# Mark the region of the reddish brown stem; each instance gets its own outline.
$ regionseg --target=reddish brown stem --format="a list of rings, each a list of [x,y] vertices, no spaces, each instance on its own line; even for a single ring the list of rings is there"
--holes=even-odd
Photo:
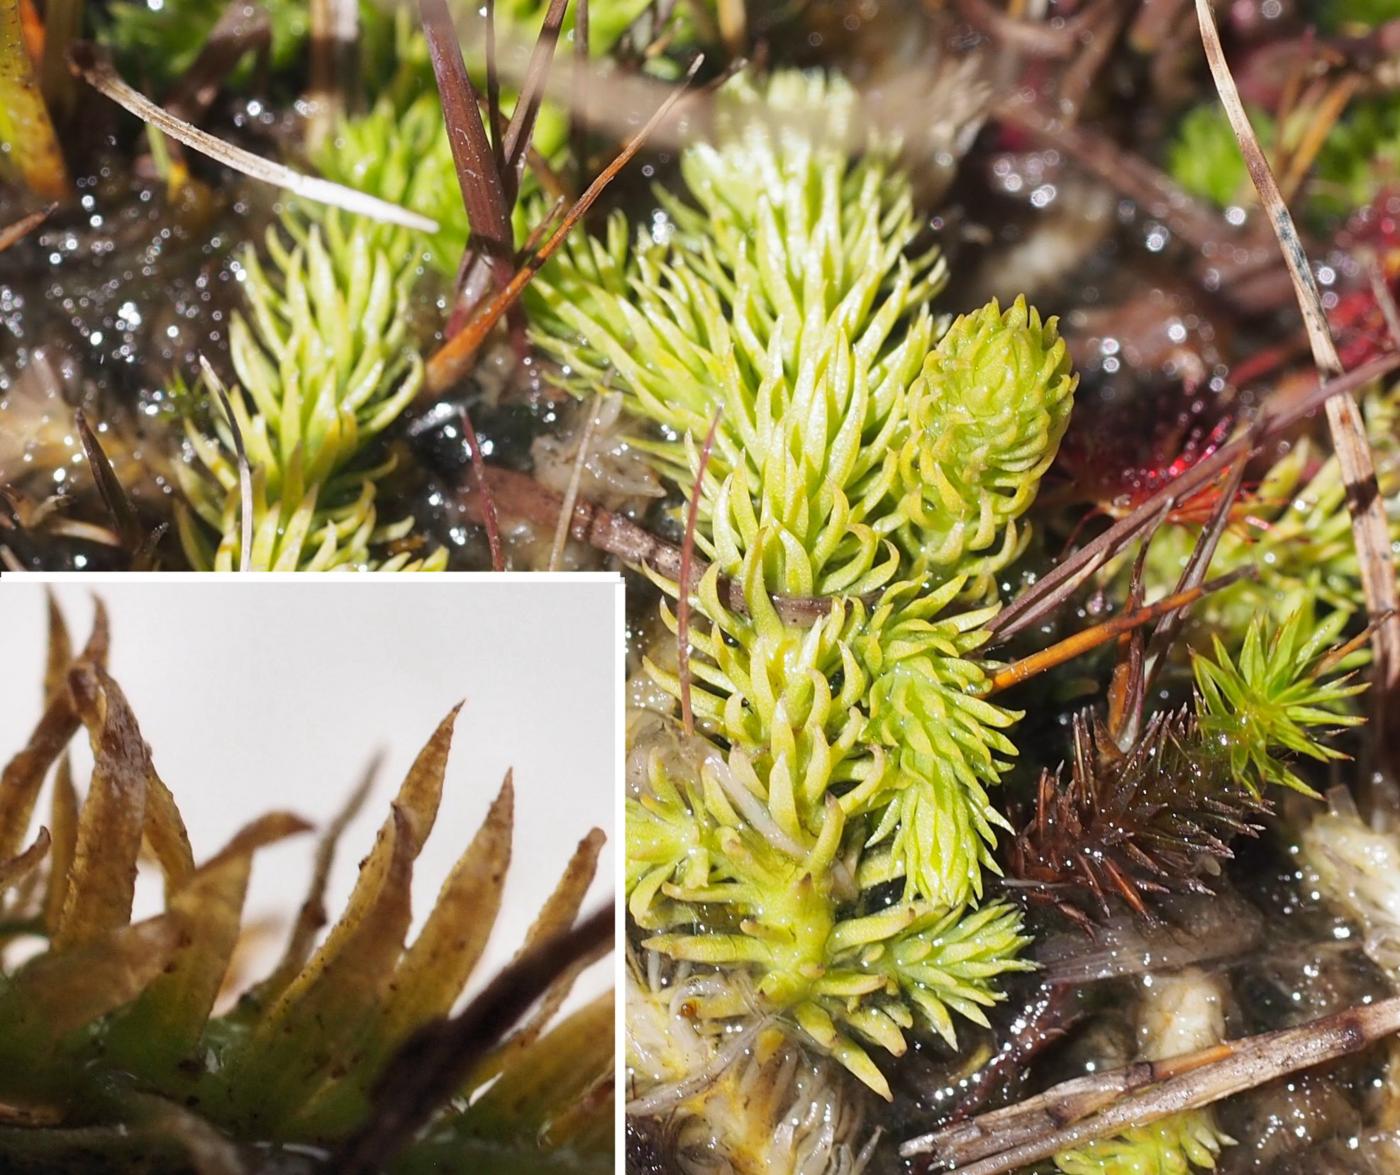
[[[649,135],[688,91],[686,86],[702,62],[697,57],[686,77],[686,83],[673,91],[638,133],[626,145],[567,212],[559,226],[538,251],[521,265],[507,286],[491,298],[458,333],[449,339],[429,358],[421,399],[434,400],[440,397],[471,369],[481,345],[494,326],[518,300],[529,283],[620,172],[641,148]]]
[[[631,520],[581,498],[575,502],[570,525],[570,536],[633,566],[646,568],[669,581],[679,582],[681,574],[681,548],[658,537]],[[550,528],[556,524],[562,508],[562,497],[524,473],[487,465],[483,472],[497,510],[504,516]],[[833,598],[774,596],[774,606],[785,623],[810,626],[830,613]],[[748,613],[741,586],[734,580],[722,576],[719,586],[721,600],[735,613]],[[469,512],[481,519],[481,503],[470,497],[467,502]],[[702,579],[708,565],[697,559],[692,575]]]
[[[496,504],[478,438],[465,405],[460,410],[463,431],[467,441],[471,458],[472,476],[480,496],[481,522],[486,532],[493,571],[502,572],[505,568]]]

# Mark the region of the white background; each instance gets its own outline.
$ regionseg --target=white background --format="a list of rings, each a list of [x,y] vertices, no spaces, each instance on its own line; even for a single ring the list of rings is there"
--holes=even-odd
[[[308,576],[274,579],[161,575],[53,584],[78,649],[88,636],[94,591],[105,599],[113,624],[109,670],[128,696],[159,771],[183,813],[198,862],[214,854],[241,824],[270,809],[288,809],[319,825],[337,812],[376,748],[387,752],[375,789],[340,843],[326,906],[337,917],[399,782],[440,719],[463,698],[437,822],[414,871],[415,927],[430,907],[443,879],[478,827],[508,767],[514,767],[516,802],[514,850],[501,917],[468,992],[480,987],[511,956],[580,838],[595,825],[610,837],[584,912],[612,898],[621,656],[620,581],[598,577],[549,580],[542,577]],[[0,586],[0,763],[21,747],[39,714],[46,631],[44,586],[27,577],[8,575]],[[244,923],[278,916],[259,959],[274,962],[309,881],[314,832],[261,851],[255,859]],[[607,989],[614,973],[611,959],[596,964],[577,986],[571,1004]],[[159,878],[142,873],[137,915],[159,909]],[[82,734],[75,742],[75,780],[84,788],[91,760]],[[47,789],[36,820],[47,820]]]

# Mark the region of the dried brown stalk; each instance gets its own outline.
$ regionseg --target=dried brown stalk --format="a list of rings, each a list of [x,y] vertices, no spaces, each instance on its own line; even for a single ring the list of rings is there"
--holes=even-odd
[[[1100,1074],[1070,1080],[1024,1101],[904,1142],[899,1151],[906,1158],[921,1156],[958,1175],[999,1175],[1021,1169],[1088,1142],[1151,1123],[1180,1112],[1205,1106],[1275,1079],[1356,1052],[1400,1030],[1400,996],[1289,1028],[1229,1042],[1162,1062],[1143,1061]]]
[[[258,5],[231,0],[216,23],[199,54],[164,99],[166,109],[175,117],[194,123],[203,118],[217,96],[220,87],[244,56],[251,52],[264,62],[271,56],[272,26],[267,11]],[[313,71],[316,43],[313,39]],[[317,123],[313,117],[313,138]]]
[[[479,439],[465,404],[460,407],[461,426],[469,449],[473,478],[481,501],[481,522],[486,532],[493,571],[501,572],[505,570],[504,554],[500,534],[497,510]]]
[[[1327,420],[1345,484],[1367,607],[1373,619],[1388,613],[1389,619],[1376,625],[1373,638],[1378,705],[1384,705],[1385,696],[1400,678],[1400,621],[1387,521],[1361,414],[1355,402],[1339,397],[1326,401]],[[1317,368],[1324,379],[1341,375],[1341,364],[1329,329],[1316,282],[1275,178],[1251,126],[1225,57],[1208,0],[1196,0],[1196,9],[1206,55],[1218,93],[1242,151],[1249,173],[1273,228],[1291,276]]]
[[[1400,368],[1400,352],[1388,352],[1336,378],[1320,381],[1316,386],[1293,391],[1280,402],[1269,404],[1243,433],[1162,486],[1139,505],[1032,585],[989,622],[988,628],[998,640],[1005,640],[1047,614],[1093,571],[1164,517],[1172,508],[1206,486],[1233,463],[1287,432],[1290,428],[1335,397],[1353,394],[1374,380]]]
[[[36,228],[57,208],[57,204],[51,204],[46,207],[23,217],[0,229],[0,252],[4,252]]]
[[[499,287],[507,286],[514,271],[510,207],[513,202],[507,191],[481,116],[480,100],[466,70],[453,18],[445,0],[419,0],[422,27],[427,40],[462,197],[471,228],[467,248],[469,255],[481,251]]]
[[[1176,612],[1205,596],[1255,573],[1253,568],[1243,568],[1207,583],[1179,590],[1150,605],[1125,611],[1107,620],[1092,626],[1010,664],[993,675],[987,694],[994,694],[1062,664],[1135,629]]]
[[[451,337],[429,358],[420,402],[438,399],[470,370],[487,335],[522,295],[525,288],[619,173],[641,148],[652,131],[689,91],[688,86],[703,60],[697,56],[688,72],[684,83],[674,89],[637,134],[632,137],[618,154],[569,209],[556,229],[534,254],[522,263],[509,283],[481,307],[461,331]]]
[[[583,473],[589,457],[593,438],[603,406],[603,399],[600,395],[594,397],[592,409],[579,440],[579,445],[565,494],[559,512],[547,567],[550,572],[558,571],[569,533],[569,521],[579,494]]]
[[[359,0],[310,0],[311,35],[308,98],[312,113],[307,138],[312,145],[325,141],[338,118],[347,112],[350,97],[357,89],[359,22]]]

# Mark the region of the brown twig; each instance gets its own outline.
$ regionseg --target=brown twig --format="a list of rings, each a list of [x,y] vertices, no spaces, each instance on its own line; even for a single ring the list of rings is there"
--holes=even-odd
[[[1400,620],[1387,520],[1375,478],[1374,466],[1359,407],[1350,399],[1336,398],[1326,401],[1327,421],[1346,487],[1365,598],[1371,618],[1390,613],[1390,619],[1377,624],[1373,638],[1376,677],[1382,688],[1376,692],[1378,706],[1400,678]],[[1289,270],[1317,368],[1324,379],[1341,375],[1341,365],[1314,277],[1275,178],[1250,123],[1224,55],[1209,0],[1196,0],[1197,17],[1212,77]]]
[[[530,281],[602,194],[616,176],[641,148],[653,128],[663,120],[688,91],[688,86],[703,60],[698,56],[688,71],[684,83],[674,89],[639,132],[633,136],[613,160],[568,210],[558,227],[537,251],[519,267],[509,284],[479,309],[461,331],[447,340],[429,359],[420,400],[434,400],[443,395],[471,368],[480,347],[493,327],[517,301]]]
[[[562,26],[568,0],[551,0],[531,55],[522,86],[505,134],[503,151],[504,161],[502,179],[512,204],[518,190],[527,148],[533,136],[534,127],[544,96],[545,87]]]
[[[1094,649],[1125,633],[1178,611],[1205,596],[1256,572],[1251,567],[1237,570],[1207,583],[1177,591],[1166,597],[1142,608],[1126,611],[1012,663],[994,674],[986,693],[990,695],[1020,683]]]
[[[1200,534],[1175,587],[1176,592],[1181,592],[1199,585],[1204,581],[1219,542],[1228,525],[1234,505],[1242,486],[1247,460],[1243,455],[1235,464],[1223,487],[1215,510]],[[1143,659],[1143,681],[1140,696],[1144,698],[1158,665],[1171,645],[1185,618],[1184,610],[1174,610],[1161,618],[1152,634],[1149,647]]]
[[[579,446],[564,497],[561,503],[547,569],[552,572],[558,569],[569,533],[569,521],[579,494],[583,472],[586,466],[593,437],[603,405],[602,396],[594,396],[593,407],[579,440]]]
[[[1067,1081],[1033,1098],[908,1141],[899,1148],[903,1157],[925,1156],[959,1175],[995,1175],[1015,1171],[1087,1142],[1212,1103],[1278,1078],[1358,1051],[1400,1030],[1400,996],[1314,1020],[1307,1024],[1233,1041],[1161,1062],[1142,1061],[1116,1070]]]
[[[704,476],[710,459],[718,426],[723,411],[722,406],[716,410],[700,453],[687,510],[685,531],[681,547],[676,618],[679,662],[678,666],[681,710],[685,734],[689,737],[694,734],[694,722],[691,701],[691,683],[689,622],[691,609],[690,596],[693,580],[694,548],[700,498],[703,491]]]
[[[220,86],[247,53],[254,52],[264,61],[271,55],[271,21],[265,9],[258,5],[232,0],[226,6],[195,59],[164,97],[165,107],[172,116],[193,123],[202,119],[217,96]],[[313,80],[315,76],[316,51],[313,40]],[[313,95],[317,92],[318,84],[314,79],[311,88]]]
[[[488,125],[498,173],[504,173],[504,127],[501,110],[495,11],[495,0],[485,0],[482,11],[484,23],[484,40]]]
[[[1393,349],[1400,349],[1400,311],[1379,261],[1372,255],[1367,266],[1372,293],[1381,311]]]
[[[1102,16],[1105,8],[1104,0],[1092,4],[1075,16],[1057,24],[1016,18],[996,7],[987,0],[957,0],[957,7],[962,16],[977,29],[993,36],[1005,46],[1033,58],[1052,59],[1067,59],[1073,57],[1082,43],[1087,29]]]
[[[325,141],[338,119],[346,113],[358,88],[359,0],[310,0],[311,33],[308,95],[312,114],[308,133],[309,141],[314,145]]]

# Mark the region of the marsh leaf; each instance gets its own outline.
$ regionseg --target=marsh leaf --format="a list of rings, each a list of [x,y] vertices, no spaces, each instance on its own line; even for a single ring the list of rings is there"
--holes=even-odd
[[[607,838],[602,830],[594,828],[580,841],[553,893],[542,908],[515,957],[517,962],[532,948],[565,932],[572,926],[596,872],[598,857]],[[513,1057],[536,1040],[561,1007],[580,971],[605,952],[599,951],[579,958],[572,966],[562,969],[543,996],[537,1009],[519,1029],[488,1054],[468,1079],[467,1089],[479,1088],[510,1064]]]
[[[71,639],[65,620],[52,591],[46,593],[48,626],[47,658],[44,679],[44,697],[46,704],[66,688],[66,676],[72,661],[72,648]]]
[[[144,1074],[156,1073],[189,1057],[200,1041],[238,940],[252,857],[257,849],[309,829],[307,822],[289,813],[274,811],[242,828],[222,851],[204,865],[171,898],[169,906],[188,929],[165,970],[118,1019],[108,1031],[107,1048],[116,1059]]]
[[[458,706],[441,722],[413,764],[357,880],[345,912],[317,952],[228,1059],[229,1094],[236,1112],[253,1117],[260,1129],[273,1130],[293,1119],[327,1081],[348,1072],[360,1057],[372,1031],[371,1020],[397,964],[411,918],[410,889],[412,866],[435,820]]]
[[[425,1021],[449,1014],[480,957],[499,913],[504,882],[511,858],[514,805],[513,775],[509,772],[479,831],[442,886],[436,902],[419,935],[398,966],[381,1033],[385,1046],[392,1047]]]
[[[193,853],[186,828],[172,794],[152,767],[146,779],[146,808],[143,832],[145,842],[161,868],[165,881],[167,899],[191,878],[195,871]]]
[[[75,856],[78,818],[78,801],[72,778],[70,757],[65,753],[57,767],[51,799],[50,825],[52,842],[43,907],[43,925],[50,936],[56,931],[64,907],[70,870]]]
[[[361,810],[369,794],[382,762],[382,755],[376,755],[342,808],[325,828],[318,841],[311,882],[294,924],[281,960],[270,975],[244,996],[240,1010],[234,1013],[235,1018],[244,1018],[269,1005],[283,993],[304,967],[311,954],[317,934],[327,921],[324,900],[327,884],[339,841],[345,830]]]
[[[48,1045],[134,999],[168,964],[186,929],[178,915],[166,914],[129,926],[125,925],[94,936],[74,946],[53,949],[34,958],[18,972],[11,987],[0,1000],[9,1005],[0,1012],[0,1021],[10,1026],[10,1035],[17,1040],[41,1036]],[[6,1040],[6,1052],[15,1041]]]
[[[25,747],[8,762],[0,776],[0,858],[15,855],[19,850],[30,822],[41,785],[49,769],[78,730],[80,721],[68,688],[66,674],[62,690],[47,679],[64,660],[68,634],[60,619],[58,632],[51,627],[44,710]],[[100,599],[96,604],[93,630],[78,662],[101,669],[105,668],[109,642],[108,618]]]
[[[50,850],[50,835],[47,829],[41,828],[34,842],[20,854],[7,860],[0,860],[0,894],[24,881],[43,860]]]
[[[115,682],[99,667],[80,661],[69,670],[69,690],[76,713],[87,730],[95,761],[90,789],[80,812],[74,860],[64,906],[54,938],[55,947],[66,948],[92,941],[129,922],[146,810],[147,782],[153,771],[149,753],[125,696]]]
[[[448,1015],[478,961],[495,924],[510,858],[514,795],[512,777],[509,772],[480,829],[445,881],[435,904],[419,935],[397,966],[369,1042],[349,1079],[323,1091],[308,1109],[308,1122],[357,1121],[365,1111],[367,1090],[391,1052],[421,1025]]]
[[[374,1012],[382,999],[411,918],[410,891],[412,865],[417,849],[411,819],[397,802],[362,870],[345,916],[302,973],[226,1061],[225,1073],[233,1109],[246,1128],[278,1137],[322,1088],[353,1068],[365,1046]]]

